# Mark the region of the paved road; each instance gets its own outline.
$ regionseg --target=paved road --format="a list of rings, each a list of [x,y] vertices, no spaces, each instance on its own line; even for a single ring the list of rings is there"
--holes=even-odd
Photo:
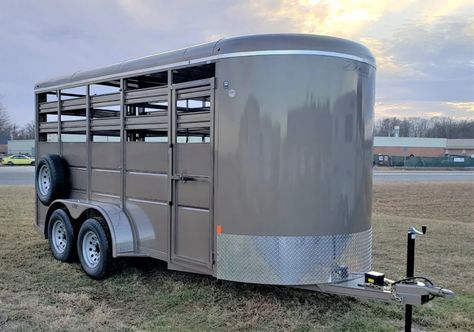
[[[385,183],[408,182],[438,182],[455,182],[474,183],[474,171],[446,171],[448,170],[440,171],[412,171],[414,170],[406,171],[401,170],[385,171],[378,171],[374,170],[373,175],[374,183]]]
[[[474,184],[474,171],[413,171],[391,170],[384,171],[374,170],[374,183],[385,183],[408,182],[470,182]],[[30,166],[15,166],[13,167],[0,167],[0,185],[34,185],[34,167]]]
[[[34,166],[14,166],[10,167],[6,166],[0,166],[0,185],[34,185]]]

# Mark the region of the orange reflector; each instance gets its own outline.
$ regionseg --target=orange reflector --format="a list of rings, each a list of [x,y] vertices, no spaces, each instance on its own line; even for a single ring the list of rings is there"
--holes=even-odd
[[[222,232],[222,226],[221,225],[217,225],[216,230],[217,234],[221,234]]]

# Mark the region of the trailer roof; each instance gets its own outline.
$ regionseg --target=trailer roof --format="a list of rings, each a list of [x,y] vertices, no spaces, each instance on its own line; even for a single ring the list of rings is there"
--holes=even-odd
[[[305,34],[265,34],[228,38],[224,38],[217,41],[168,52],[153,55],[137,59],[129,60],[117,64],[86,71],[78,71],[71,75],[64,76],[40,82],[35,85],[35,90],[39,92],[61,88],[67,88],[95,82],[116,79],[122,77],[145,74],[179,66],[203,63],[223,58],[246,56],[281,54],[301,54],[327,56],[346,58],[367,63],[375,67],[375,59],[369,50],[364,46],[355,42],[339,38]]]

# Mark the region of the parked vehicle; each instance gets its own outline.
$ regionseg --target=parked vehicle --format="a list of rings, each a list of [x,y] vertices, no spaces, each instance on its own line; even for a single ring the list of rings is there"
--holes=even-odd
[[[1,161],[3,165],[13,166],[18,165],[35,165],[35,158],[30,157],[25,155],[13,155],[11,156],[3,157]]]

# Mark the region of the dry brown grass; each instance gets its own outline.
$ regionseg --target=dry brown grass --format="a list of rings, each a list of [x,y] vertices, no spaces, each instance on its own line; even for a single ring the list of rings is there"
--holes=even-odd
[[[83,331],[88,330],[237,330],[398,331],[403,325],[403,309],[399,306],[334,296],[282,287],[260,286],[217,281],[210,277],[167,271],[162,263],[154,260],[140,259],[122,261],[116,274],[102,282],[93,281],[84,275],[77,264],[60,263],[52,258],[46,242],[32,229],[34,189],[27,187],[0,187],[0,330],[10,331],[21,330]],[[415,310],[415,325],[423,330],[458,330],[467,331],[474,330],[474,272],[472,255],[474,251],[471,187],[463,187],[462,191],[457,190],[459,184],[435,185],[418,184],[409,186],[414,196],[407,195],[402,185],[375,186],[374,209],[374,268],[386,272],[389,277],[396,278],[404,275],[406,231],[409,225],[429,225],[429,235],[417,241],[417,262],[416,271],[420,274],[432,276],[434,280],[457,291],[459,295],[453,300],[435,300],[434,307]],[[424,206],[436,202],[443,206],[433,209]],[[2,323],[2,317],[8,316],[8,320]]]
[[[465,183],[436,183],[428,184],[418,183],[414,184],[403,183],[399,184],[382,184],[374,186],[373,224],[374,228],[374,256],[375,266],[378,270],[389,271],[400,278],[405,272],[406,232],[411,225],[421,229],[421,225],[428,225],[428,231],[427,236],[419,237],[417,241],[416,254],[416,273],[431,276],[441,284],[448,286],[461,293],[474,294],[474,268],[473,264],[474,244],[474,184]]]
[[[374,192],[373,211],[375,215],[379,214],[403,217],[416,218],[474,223],[474,183],[396,183],[394,184],[380,184],[374,185]]]
[[[77,331],[94,330],[105,324],[111,328],[122,328],[123,324],[115,313],[117,311],[104,301],[90,298],[92,293],[76,292],[72,289],[56,288],[52,284],[48,284],[48,280],[53,277],[49,271],[54,270],[65,274],[59,276],[65,278],[78,271],[77,267],[70,271],[70,266],[64,265],[52,259],[48,251],[47,243],[33,230],[34,198],[33,187],[0,187],[0,313],[8,315],[8,321],[0,326],[0,330],[28,330],[32,329],[69,330]]]

